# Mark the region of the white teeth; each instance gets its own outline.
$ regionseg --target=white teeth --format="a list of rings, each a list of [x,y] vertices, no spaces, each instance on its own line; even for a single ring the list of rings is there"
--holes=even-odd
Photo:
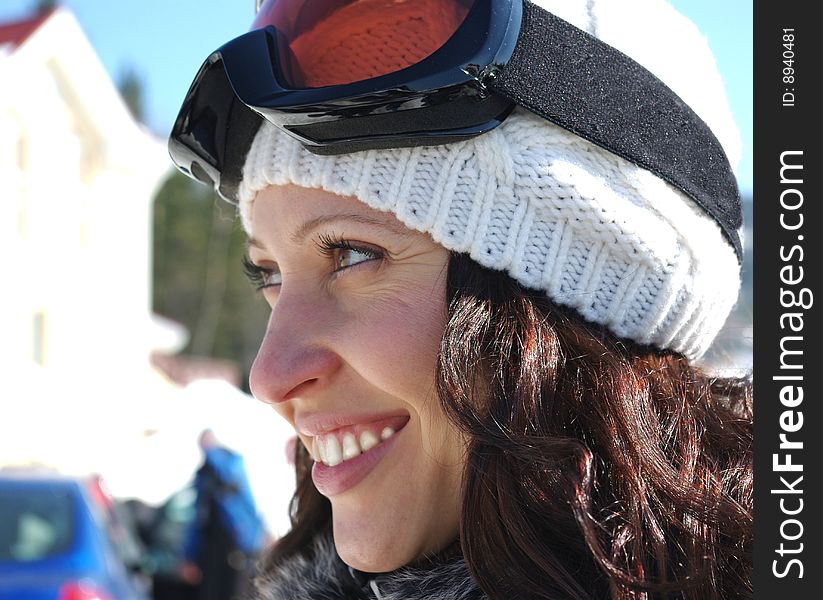
[[[315,461],[321,462],[328,466],[333,467],[358,456],[362,453],[368,451],[395,434],[395,430],[387,426],[382,429],[379,439],[376,433],[370,430],[364,430],[360,433],[359,440],[350,430],[343,434],[342,445],[335,434],[327,434],[315,437],[312,442],[312,456]]]
[[[368,430],[364,430],[360,436],[360,446],[363,452],[367,451],[379,444],[380,440],[379,441],[375,434]]]
[[[348,460],[361,454],[361,449],[355,437],[351,432],[346,432],[343,437],[342,451],[343,455],[343,460]]]
[[[334,435],[328,435],[321,443],[321,447],[323,448],[324,462],[329,466],[335,466],[343,462],[343,457],[341,445]]]
[[[323,443],[317,438],[313,438],[313,450],[312,454],[315,461],[325,462],[325,457],[323,449]]]

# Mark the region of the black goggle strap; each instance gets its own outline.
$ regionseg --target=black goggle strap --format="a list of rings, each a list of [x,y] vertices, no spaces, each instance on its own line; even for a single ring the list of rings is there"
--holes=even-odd
[[[741,260],[742,250],[738,230],[742,223],[742,213],[737,183],[724,151],[706,124],[669,88],[649,71],[619,51],[526,0],[523,6],[523,18],[517,46],[509,63],[488,86],[494,91],[554,123],[656,174],[689,196],[718,222]]]

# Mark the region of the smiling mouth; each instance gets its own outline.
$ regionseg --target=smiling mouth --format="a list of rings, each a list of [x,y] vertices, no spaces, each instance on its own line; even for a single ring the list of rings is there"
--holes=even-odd
[[[343,427],[314,436],[311,441],[310,453],[315,462],[319,462],[329,467],[335,467],[343,463],[354,459],[387,441],[406,425],[409,417],[393,417],[393,418]]]

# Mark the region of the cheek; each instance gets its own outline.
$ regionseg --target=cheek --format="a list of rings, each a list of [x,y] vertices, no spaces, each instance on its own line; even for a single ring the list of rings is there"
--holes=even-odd
[[[354,336],[359,341],[351,347],[358,350],[347,359],[361,375],[365,376],[381,387],[400,396],[414,396],[405,400],[430,394],[435,373],[436,360],[446,320],[445,299],[441,297],[405,295],[403,300],[391,299],[373,301],[367,310],[358,315],[353,324],[359,333]]]

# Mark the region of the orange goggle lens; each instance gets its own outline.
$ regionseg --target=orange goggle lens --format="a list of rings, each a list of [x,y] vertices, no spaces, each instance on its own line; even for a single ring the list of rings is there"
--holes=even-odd
[[[274,26],[278,35],[278,74],[285,85],[294,89],[347,84],[395,72],[417,63],[434,53],[457,31],[475,0],[268,0],[262,4],[252,25],[251,30]]]

